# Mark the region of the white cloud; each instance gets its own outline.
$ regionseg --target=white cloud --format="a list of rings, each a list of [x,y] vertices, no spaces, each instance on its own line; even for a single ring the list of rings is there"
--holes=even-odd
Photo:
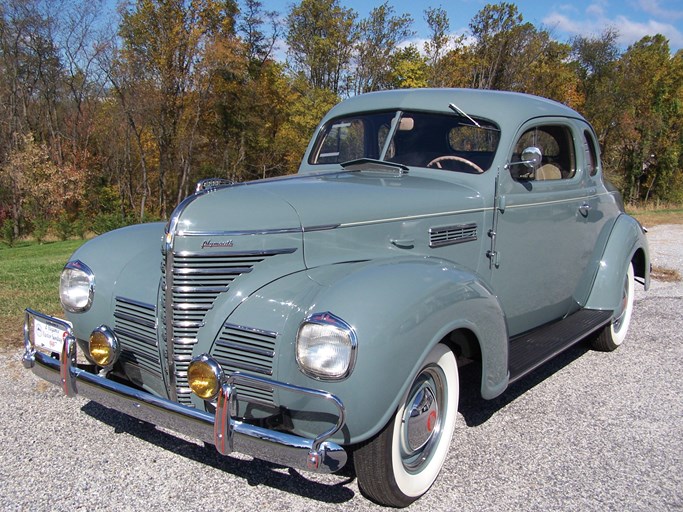
[[[674,20],[683,19],[683,9],[667,9],[661,6],[659,0],[638,0],[637,4],[640,9],[648,15],[657,18],[661,19]]]
[[[645,22],[635,22],[624,16],[618,16],[613,19],[602,16],[585,19],[571,18],[563,14],[556,12],[550,14],[543,19],[543,23],[555,31],[567,34],[569,36],[599,36],[607,27],[614,27],[619,32],[619,43],[624,46],[632,44],[648,35],[662,34],[669,40],[672,51],[683,47],[683,34],[672,24],[649,20]]]
[[[612,25],[618,29],[620,42],[625,45],[631,44],[639,40],[648,35],[662,34],[668,39],[672,48],[679,48],[683,46],[683,35],[676,27],[671,24],[650,20],[645,23],[634,22],[623,16],[618,16]]]
[[[589,5],[586,9],[586,13],[590,16],[596,16],[600,18],[605,17],[606,2],[604,1],[597,1]]]

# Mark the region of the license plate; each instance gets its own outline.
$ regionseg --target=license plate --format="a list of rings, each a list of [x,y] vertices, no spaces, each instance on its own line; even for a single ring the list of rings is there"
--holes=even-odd
[[[38,318],[34,317],[33,320],[33,327],[34,343],[37,348],[50,352],[61,353],[64,339],[68,333],[59,327],[50,324]]]

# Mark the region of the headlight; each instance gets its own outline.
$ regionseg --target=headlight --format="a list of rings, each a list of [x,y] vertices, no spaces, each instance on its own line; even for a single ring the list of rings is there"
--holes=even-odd
[[[204,354],[193,359],[190,363],[188,367],[187,375],[189,387],[196,395],[205,400],[211,400],[218,396],[223,378],[223,373],[219,364],[208,355]]]
[[[121,350],[121,346],[115,334],[107,327],[103,325],[92,331],[89,341],[89,355],[91,360],[101,367],[108,367],[113,365],[119,357]]]
[[[60,282],[60,298],[62,306],[68,311],[74,313],[87,311],[91,307],[94,291],[94,274],[87,265],[78,260],[68,262],[62,272]]]
[[[339,318],[328,312],[315,314],[306,319],[299,328],[296,343],[296,360],[303,373],[316,379],[327,380],[340,380],[345,378],[352,372],[355,361],[357,345],[356,334],[351,326]]]

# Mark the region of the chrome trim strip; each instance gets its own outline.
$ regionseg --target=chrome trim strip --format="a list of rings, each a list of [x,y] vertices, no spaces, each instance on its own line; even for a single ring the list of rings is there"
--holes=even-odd
[[[253,269],[250,267],[204,267],[200,268],[192,267],[181,267],[172,270],[174,275],[185,275],[189,276],[200,275],[198,276],[215,274],[220,275],[236,275],[246,273],[250,273]]]
[[[187,257],[215,258],[224,257],[238,257],[261,256],[267,256],[285,254],[290,254],[296,252],[298,248],[283,248],[285,249],[266,250],[219,252],[205,252],[183,251],[179,251],[175,253],[175,256],[182,258]]]
[[[114,329],[117,334],[126,338],[129,338],[142,343],[147,346],[157,348],[157,340],[155,336],[153,339],[145,336],[122,327],[118,327]],[[131,352],[135,350],[131,347],[124,347]]]
[[[176,286],[171,288],[171,298],[173,293],[195,293],[214,294],[222,293],[228,290],[229,286],[209,287],[183,286]]]
[[[242,331],[274,338],[276,338],[279,334],[278,332],[259,329],[258,328],[248,327],[227,322],[222,325],[226,328]]]
[[[199,341],[195,338],[173,338],[172,341],[173,344],[181,345],[186,346],[193,345]]]
[[[337,228],[340,227],[340,224],[331,224],[327,225],[313,226],[303,228],[304,233],[311,232],[319,231],[332,230]]]
[[[121,303],[139,307],[148,310],[152,312],[156,312],[156,306],[154,305],[145,303],[131,299],[119,296],[115,296],[115,301]]]
[[[173,241],[175,235],[172,235],[170,242],[167,234],[166,244],[167,243],[165,255],[166,266],[164,275],[165,281],[164,307],[165,335],[164,345],[161,357],[165,357],[165,362],[167,367],[164,372],[167,392],[171,401],[176,401],[178,396],[176,391],[177,385],[176,379],[175,364],[173,357],[175,349],[173,341],[175,332],[173,308],[174,298],[173,275],[174,260]],[[178,211],[185,201],[175,209]]]
[[[221,408],[219,422],[212,414],[171,401],[88,372],[72,364],[69,357],[63,366],[55,359],[33,349],[29,333],[30,317],[34,316],[66,330],[71,329],[66,322],[27,309],[24,330],[26,351],[23,358],[24,366],[31,369],[38,377],[61,387],[60,374],[66,375],[71,389],[86,398],[133,417],[214,444],[216,430],[226,439],[230,439],[232,450],[267,461],[293,468],[321,473],[336,472],[346,464],[347,454],[341,446],[328,440],[342,428],[345,422],[345,410],[341,401],[335,396],[323,391],[298,387],[257,377],[251,377],[238,374],[229,382],[232,386],[247,379],[250,384],[280,388],[306,395],[314,399],[320,399],[333,403],[340,412],[338,421],[332,428],[312,439],[250,425],[232,417],[227,408]],[[226,403],[230,406],[240,397],[235,396]],[[70,352],[69,343],[65,342],[63,351]],[[229,454],[223,442],[221,454]]]
[[[341,228],[353,227],[360,226],[371,225],[384,223],[402,221],[410,221],[426,219],[452,215],[456,215],[468,213],[481,213],[489,211],[493,211],[493,207],[486,207],[484,208],[479,208],[464,210],[451,211],[427,214],[390,218],[378,219],[372,220],[343,223],[338,226]]]
[[[281,234],[294,233],[301,233],[303,229],[299,226],[295,227],[274,229],[231,231],[202,231],[182,230],[175,233],[179,236],[190,237],[198,237],[196,236],[209,237],[221,236],[230,237],[242,236],[261,235]]]
[[[227,341],[220,339],[216,340],[216,345],[225,348],[237,350],[241,352],[245,352],[251,354],[259,355],[271,358],[273,357],[275,353],[273,350],[269,350],[255,347],[249,347],[244,344]],[[219,356],[215,356],[213,357],[219,358]]]
[[[521,204],[506,205],[506,209],[514,209],[530,207],[543,206],[558,204],[571,203],[576,203],[584,201],[586,197],[577,195],[570,198],[539,202],[529,202]]]
[[[139,317],[118,311],[115,311],[114,318],[128,321],[154,329],[156,328],[156,322],[151,320],[152,319],[147,319]]]

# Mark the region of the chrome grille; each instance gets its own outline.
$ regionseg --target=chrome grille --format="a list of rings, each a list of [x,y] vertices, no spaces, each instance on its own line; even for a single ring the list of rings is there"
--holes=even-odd
[[[431,228],[429,232],[430,238],[430,247],[437,247],[477,240],[477,225],[473,223],[468,224]]]
[[[145,370],[161,379],[161,365],[157,343],[156,324],[156,306],[121,297],[116,297],[114,314],[115,322],[114,330],[122,346],[120,360],[124,365],[133,365]]]
[[[225,323],[213,348],[212,354],[226,372],[231,373],[238,371],[266,376],[273,375],[273,360],[277,333]],[[264,390],[259,388],[240,386],[238,390],[238,395],[248,400],[273,405],[273,399],[272,390]]]
[[[173,330],[166,338],[172,340],[173,377],[178,402],[191,406],[191,393],[187,383],[187,369],[192,357],[193,350],[198,340],[197,336],[199,329],[203,326],[206,315],[213,307],[213,303],[219,295],[228,291],[231,283],[240,276],[251,271],[254,265],[273,255],[293,252],[288,249],[276,251],[264,251],[241,253],[218,253],[214,254],[181,252],[172,254],[171,275],[165,278],[163,304],[170,310],[171,317],[167,319],[168,310],[164,312],[164,323]],[[166,295],[170,292],[171,301],[167,301]]]

